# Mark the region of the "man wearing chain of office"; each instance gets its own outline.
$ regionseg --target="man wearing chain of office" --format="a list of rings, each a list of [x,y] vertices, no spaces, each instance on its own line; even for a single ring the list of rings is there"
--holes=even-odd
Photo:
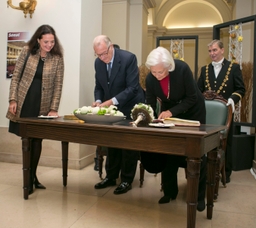
[[[228,101],[227,105],[231,105],[233,113],[235,109],[235,104],[241,100],[245,93],[245,88],[242,75],[241,69],[239,64],[231,62],[224,58],[224,48],[223,43],[219,40],[212,40],[208,45],[208,50],[212,63],[206,65],[201,68],[201,72],[200,76],[198,80],[198,87],[202,93],[208,90],[214,91]],[[226,162],[226,183],[230,183],[230,177],[232,170],[232,153],[231,149],[232,133],[232,123],[231,125],[227,141]]]

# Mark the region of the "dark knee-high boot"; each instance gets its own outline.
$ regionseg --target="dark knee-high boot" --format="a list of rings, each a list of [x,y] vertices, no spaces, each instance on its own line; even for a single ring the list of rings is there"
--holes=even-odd
[[[32,139],[31,142],[31,158],[30,165],[31,163],[30,178],[30,185],[29,194],[32,194],[33,192],[33,186],[35,183],[35,188],[38,188],[45,189],[45,187],[39,183],[39,182],[36,176],[36,171],[40,157],[42,148],[42,139]]]
[[[34,181],[35,188],[40,189],[46,189],[46,187],[39,182],[37,177],[35,172],[35,176]]]
[[[201,212],[202,211],[205,209],[205,201],[206,187],[206,183],[207,175],[206,177],[207,171],[207,159],[205,155],[201,157],[202,161],[201,160],[200,173],[199,181],[198,196],[198,201],[197,210]]]
[[[161,204],[168,203],[172,200],[175,200],[177,196],[178,192],[178,185],[177,174],[179,166],[178,167],[179,161],[179,157],[177,156],[168,156],[166,166],[162,173],[162,183],[164,194],[164,196],[160,199],[158,203]]]

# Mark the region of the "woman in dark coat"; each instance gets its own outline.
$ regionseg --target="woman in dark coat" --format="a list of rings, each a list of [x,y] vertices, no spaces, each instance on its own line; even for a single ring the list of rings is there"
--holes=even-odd
[[[206,114],[204,99],[196,84],[189,66],[183,61],[173,59],[170,52],[166,49],[162,47],[158,47],[149,54],[147,58],[146,65],[151,71],[146,78],[146,102],[151,105],[155,112],[156,110],[157,99],[161,104],[160,114],[156,117],[159,119],[163,119],[171,117],[174,117],[191,120],[198,120],[201,124],[205,124]],[[164,195],[159,201],[160,204],[167,203],[177,198],[178,191],[177,172],[180,166],[186,167],[185,156],[166,155],[166,165],[162,173],[162,180]],[[205,200],[204,202],[206,185],[206,160],[204,155],[202,158],[199,185],[198,204],[197,209],[202,212],[205,208]]]

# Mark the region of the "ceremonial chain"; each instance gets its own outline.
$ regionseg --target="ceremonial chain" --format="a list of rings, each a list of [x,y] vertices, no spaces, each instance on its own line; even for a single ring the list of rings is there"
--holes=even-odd
[[[227,80],[228,82],[230,72],[232,67],[233,63],[231,62],[228,69],[224,79],[216,93],[219,94],[226,84]],[[209,78],[209,74],[208,76],[209,70],[208,72],[209,68],[208,70],[209,66],[209,63],[207,66],[206,64],[206,87],[208,90],[212,90],[210,85]]]

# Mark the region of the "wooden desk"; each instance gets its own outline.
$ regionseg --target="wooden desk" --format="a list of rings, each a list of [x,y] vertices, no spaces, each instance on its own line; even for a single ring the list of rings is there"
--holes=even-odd
[[[187,156],[187,185],[187,228],[194,228],[196,223],[196,213],[198,190],[200,167],[200,158],[203,154],[208,153],[208,174],[207,203],[207,218],[212,219],[213,199],[213,192],[215,176],[215,166],[217,154],[214,150],[219,144],[219,131],[224,129],[224,126],[215,126],[203,125],[199,127],[187,127],[161,128],[142,127],[134,128],[130,126],[128,120],[113,124],[92,124],[86,123],[76,120],[63,120],[63,118],[51,119],[23,118],[19,118],[20,127],[22,139],[23,165],[23,179],[24,199],[28,199],[30,167],[30,138],[40,138],[44,139],[57,140],[62,142],[63,174],[63,185],[67,186],[67,171],[68,149],[68,142],[96,145],[142,151],[146,151]]]

